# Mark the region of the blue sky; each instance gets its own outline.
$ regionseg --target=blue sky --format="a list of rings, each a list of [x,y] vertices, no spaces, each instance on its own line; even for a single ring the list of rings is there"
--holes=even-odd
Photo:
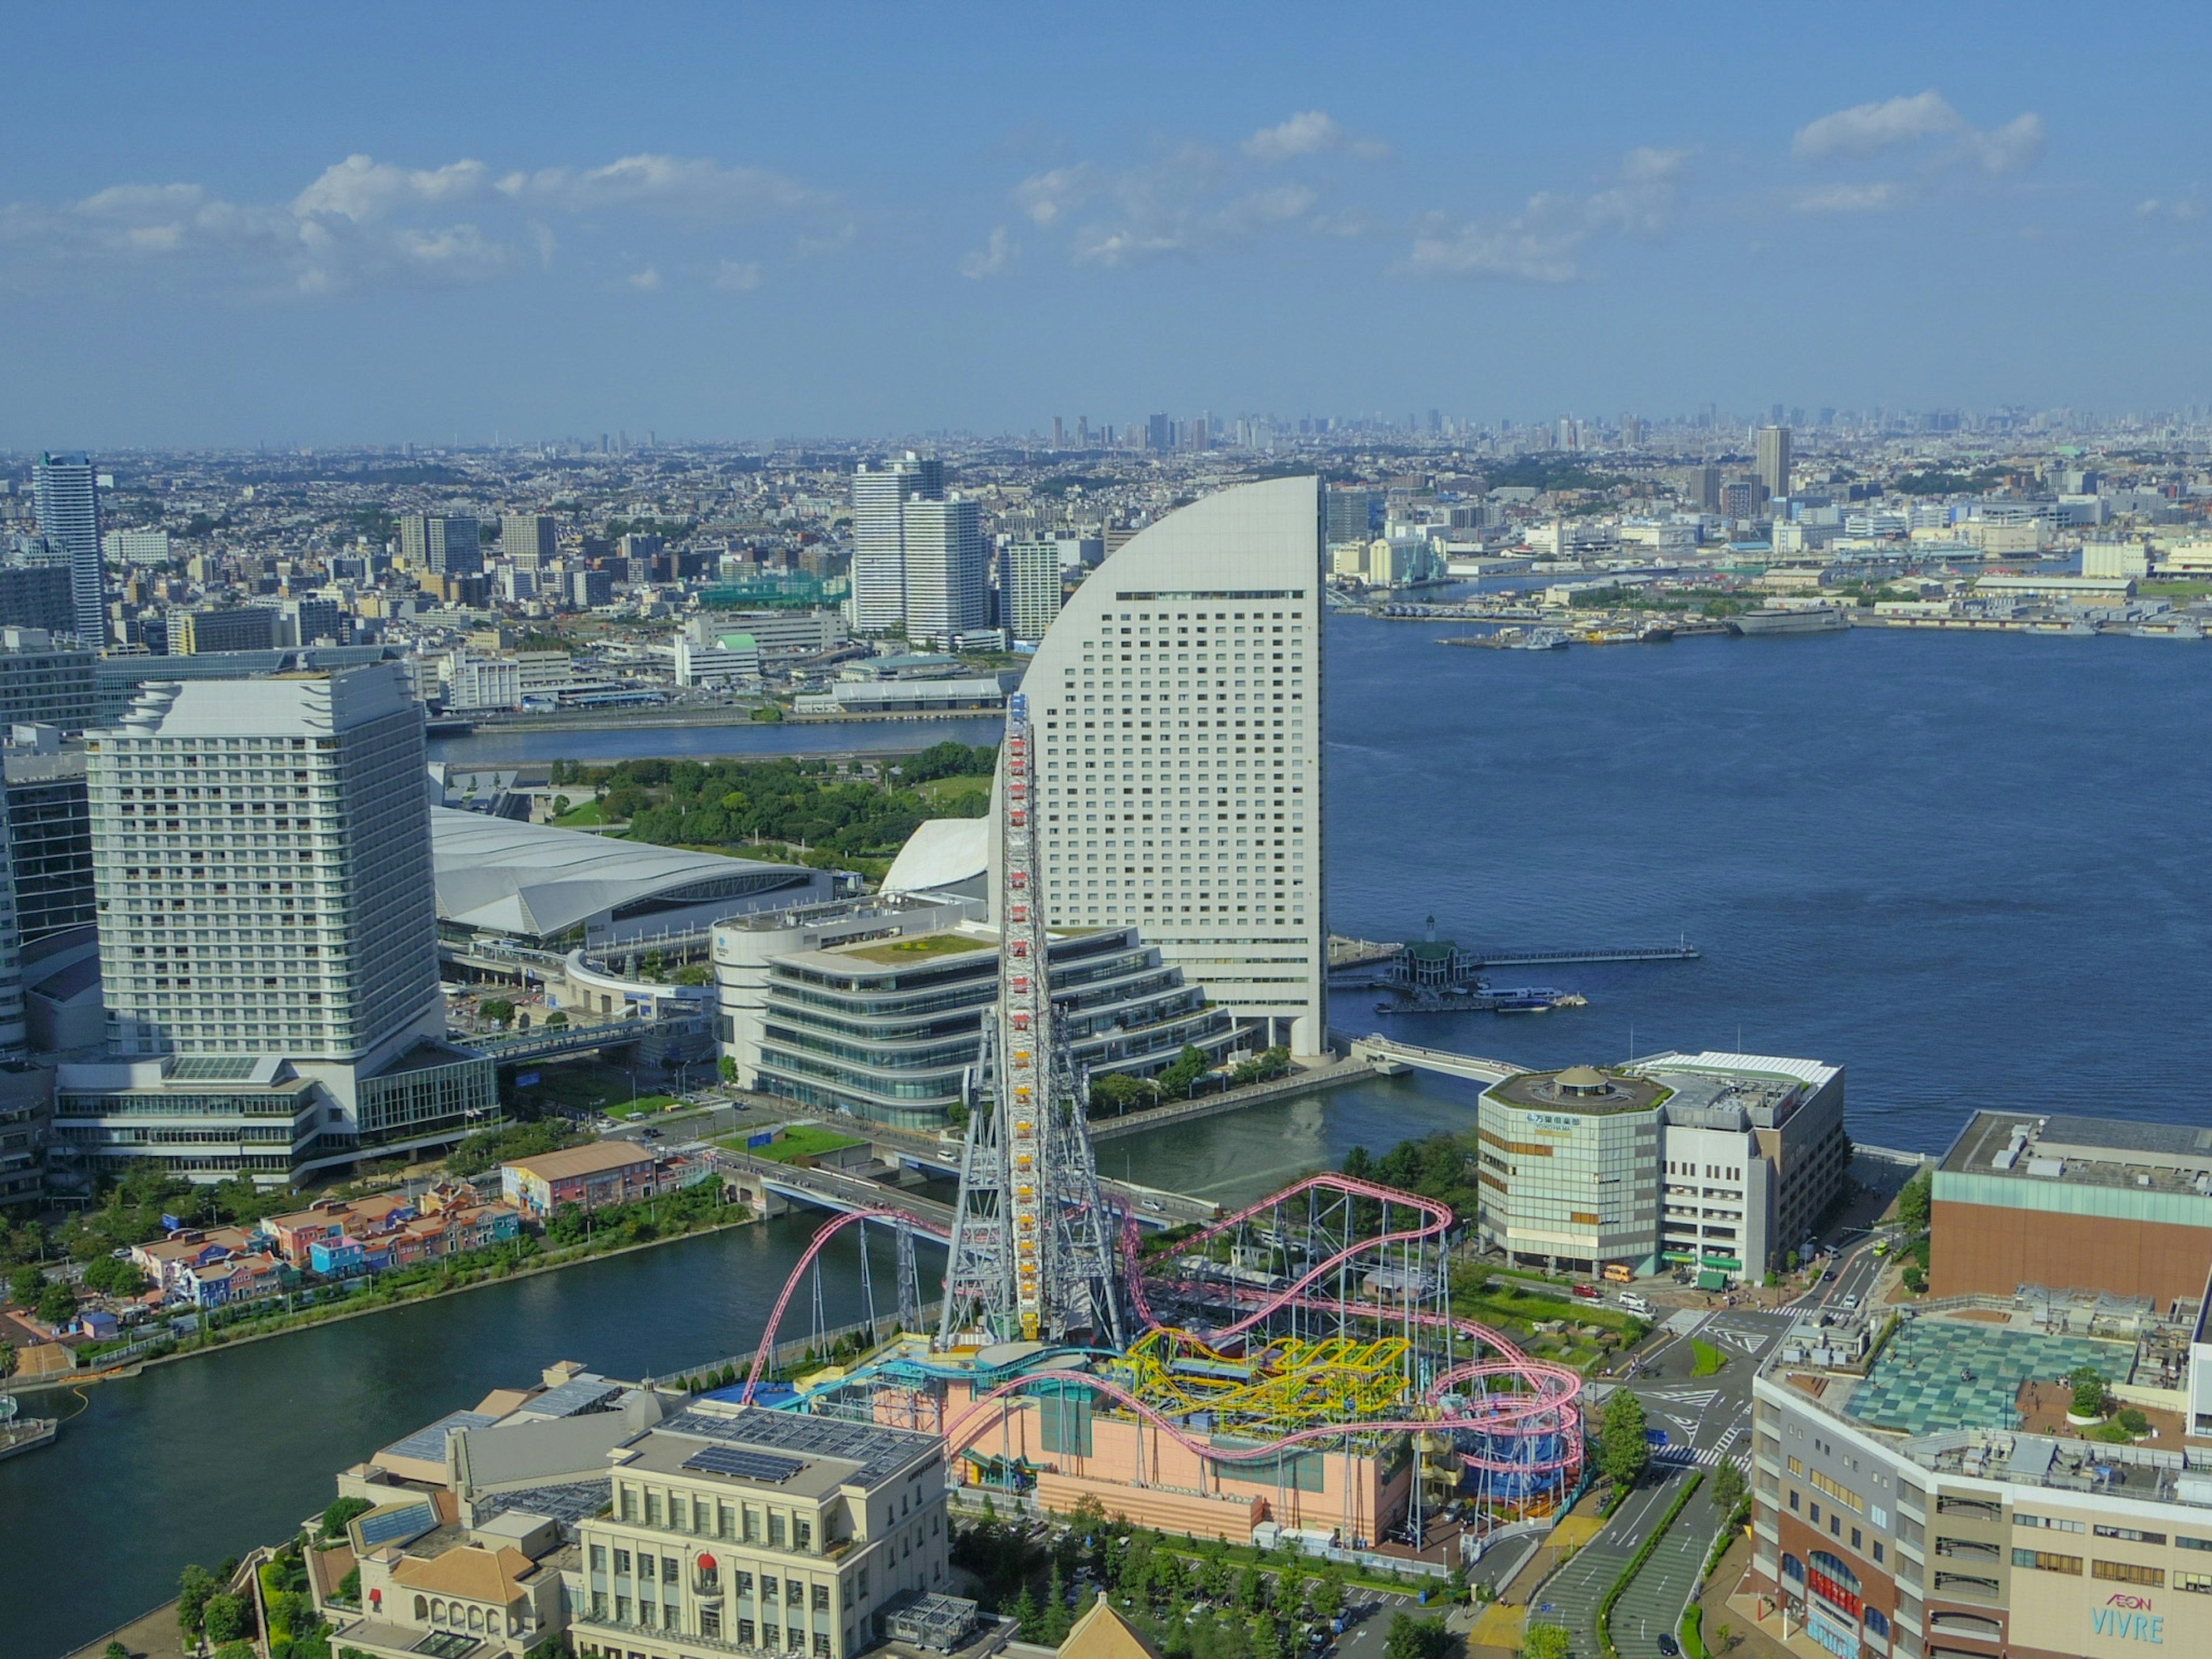
[[[1339,6],[784,7],[471,5],[75,7],[0,100],[0,315],[9,332],[0,445],[485,441],[611,431],[720,438],[1028,429],[1058,415],[1121,423],[1150,411],[1300,414],[1438,409],[1484,419],[1723,407],[2057,404],[2124,410],[2209,402],[2212,107],[2200,89],[2212,26],[2201,9],[1857,5],[1845,8]]]

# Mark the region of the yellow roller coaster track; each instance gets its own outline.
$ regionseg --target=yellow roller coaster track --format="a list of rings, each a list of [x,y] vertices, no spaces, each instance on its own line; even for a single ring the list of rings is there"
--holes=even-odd
[[[1114,1366],[1124,1373],[1131,1390],[1163,1414],[1209,1412],[1223,1427],[1288,1433],[1318,1425],[1404,1417],[1414,1407],[1413,1392],[1403,1369],[1409,1344],[1401,1337],[1367,1340],[1335,1337],[1313,1341],[1279,1340],[1263,1349],[1241,1355],[1224,1355],[1180,1329],[1164,1328],[1146,1333]],[[1196,1367],[1218,1367],[1217,1374]]]

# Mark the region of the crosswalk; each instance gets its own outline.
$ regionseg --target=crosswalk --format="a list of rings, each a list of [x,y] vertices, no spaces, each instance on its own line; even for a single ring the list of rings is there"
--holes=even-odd
[[[1647,1404],[1676,1407],[1691,1413],[1702,1413],[1721,1395],[1718,1389],[1662,1388],[1642,1390],[1641,1396]]]
[[[1705,1447],[1692,1447],[1673,1445],[1655,1449],[1652,1460],[1656,1463],[1674,1466],[1693,1466],[1711,1468],[1726,1461],[1726,1437],[1723,1443]]]
[[[1741,1429],[1730,1429],[1708,1447],[1657,1447],[1652,1453],[1652,1462],[1662,1462],[1681,1469],[1693,1465],[1698,1468],[1719,1468],[1723,1462],[1732,1462],[1727,1449],[1735,1445]]]

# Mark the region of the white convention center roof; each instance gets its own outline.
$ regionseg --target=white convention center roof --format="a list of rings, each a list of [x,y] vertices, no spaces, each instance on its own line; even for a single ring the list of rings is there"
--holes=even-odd
[[[757,907],[767,894],[811,888],[825,882],[820,872],[793,865],[732,859],[434,806],[430,811],[437,914],[441,921],[481,932],[546,940],[584,927],[595,934],[606,925],[668,916],[699,905],[713,905],[729,914]]]

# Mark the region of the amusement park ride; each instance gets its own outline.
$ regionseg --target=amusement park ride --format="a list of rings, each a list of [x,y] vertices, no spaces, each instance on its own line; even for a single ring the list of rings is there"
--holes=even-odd
[[[1261,1517],[1316,1541],[1359,1545],[1401,1527],[1418,1544],[1430,1520],[1451,1509],[1475,1532],[1550,1510],[1571,1492],[1582,1468],[1581,1380],[1572,1370],[1533,1360],[1498,1333],[1451,1313],[1447,1249],[1453,1212],[1437,1201],[1335,1174],[1317,1174],[1190,1235],[1141,1242],[1134,1218],[1109,1209],[1100,1194],[1086,1124],[1087,1079],[1073,1062],[1048,980],[1034,738],[1020,695],[1012,699],[999,792],[1000,990],[972,1082],[958,1200],[950,1236],[894,1206],[834,1218],[819,1231],[776,1304],[744,1387],[747,1401],[891,1422],[944,1434],[949,1457],[975,1483],[1029,1490],[1051,1509],[1095,1496],[1107,1510],[1170,1529],[1244,1537]],[[827,1367],[770,1392],[762,1380],[783,1311],[810,1271],[820,1330],[819,1252],[839,1230],[889,1224],[898,1239],[900,1334],[847,1367]],[[933,1335],[921,1332],[912,1240],[916,1232],[949,1245],[943,1301]]]

